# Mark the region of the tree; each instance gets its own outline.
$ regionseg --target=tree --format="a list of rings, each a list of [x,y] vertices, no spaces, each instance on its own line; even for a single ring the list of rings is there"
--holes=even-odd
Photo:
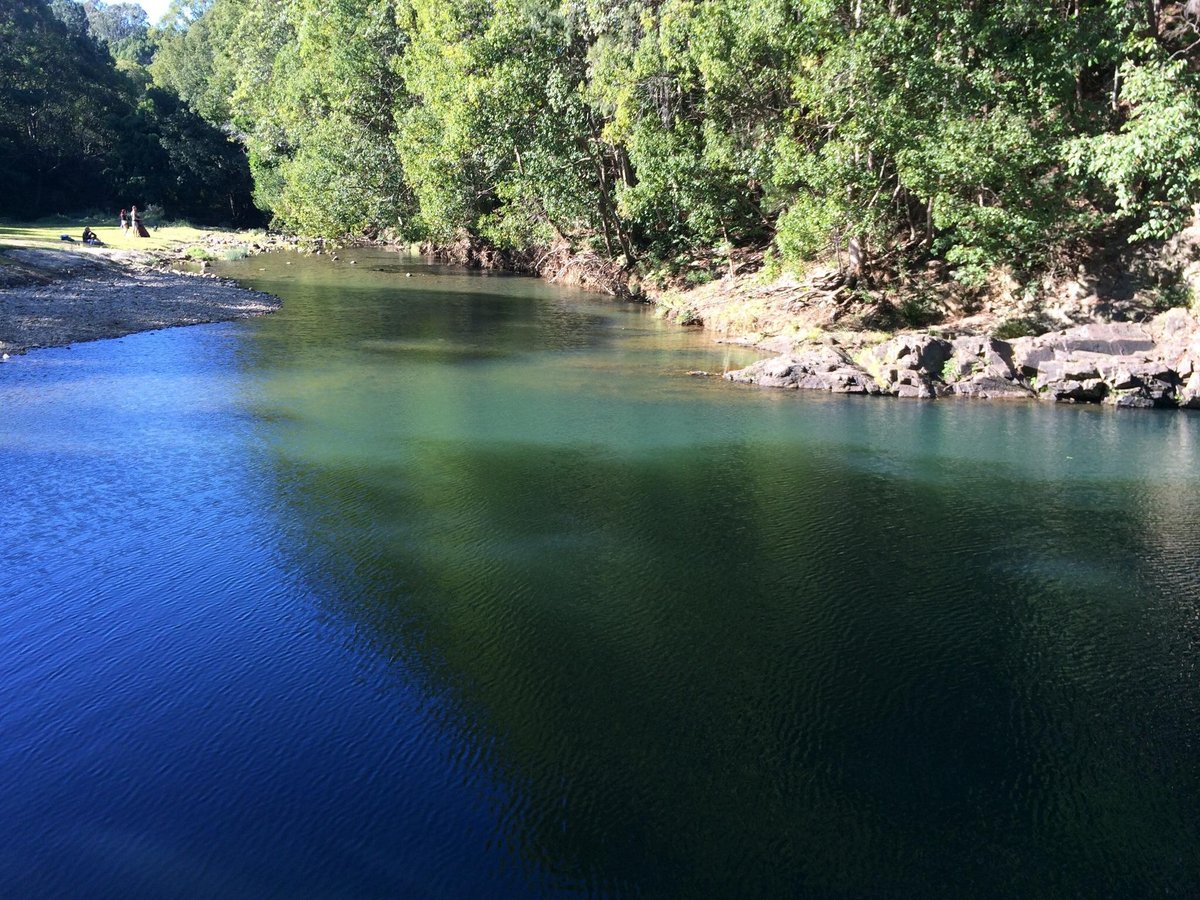
[[[1113,4],[1080,0],[886,0],[277,0],[177,0],[163,26],[151,35],[158,48],[151,70],[157,85],[177,92],[193,110],[243,143],[250,159],[258,202],[287,227],[330,234],[389,228],[407,236],[448,240],[464,232],[499,246],[525,248],[561,240],[631,263],[640,257],[682,257],[770,243],[793,265],[836,253],[868,269],[873,260],[946,259],[961,282],[977,284],[998,265],[1031,275],[1054,265],[1063,248],[1118,220],[1137,238],[1160,235],[1177,226],[1197,194],[1199,12],[1179,4]]]
[[[149,91],[144,69],[131,62],[118,65],[89,31],[82,7],[52,9],[44,0],[17,0],[0,5],[0,214],[25,216],[128,205],[136,197],[139,204],[159,203],[172,215],[193,215],[205,221],[246,223],[255,216],[249,203],[249,174],[244,152],[225,135],[204,123],[168,93]]]

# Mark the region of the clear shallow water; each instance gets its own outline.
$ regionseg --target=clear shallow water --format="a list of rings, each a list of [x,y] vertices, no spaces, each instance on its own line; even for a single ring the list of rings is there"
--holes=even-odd
[[[1200,888],[1200,472],[1200,417],[1149,412],[831,398],[760,391],[684,374],[741,365],[747,357],[659,323],[641,310],[515,278],[473,276],[364,251],[355,265],[269,255],[228,267],[287,302],[282,313],[256,321],[173,330],[31,354],[0,367],[0,895],[17,897],[932,896],[1191,896]]]

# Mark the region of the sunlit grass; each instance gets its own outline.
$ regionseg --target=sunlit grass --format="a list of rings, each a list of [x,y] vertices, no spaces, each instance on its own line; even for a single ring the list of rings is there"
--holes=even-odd
[[[77,221],[59,219],[50,224],[40,223],[0,223],[0,245],[57,248],[80,247],[84,225],[90,225],[104,244],[117,250],[168,250],[200,243],[205,235],[221,232],[250,237],[248,232],[225,232],[221,229],[204,229],[177,224],[150,229],[150,238],[138,238],[131,233],[124,235],[116,224],[105,226],[83,216]],[[74,244],[60,240],[64,233],[74,239]]]

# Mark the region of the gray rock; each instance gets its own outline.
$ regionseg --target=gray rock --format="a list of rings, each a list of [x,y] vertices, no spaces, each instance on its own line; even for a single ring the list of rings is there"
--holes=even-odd
[[[760,361],[744,369],[726,373],[724,377],[730,381],[791,389],[822,390],[838,393],[878,394],[880,390],[877,384],[840,349],[830,345],[815,345],[796,354]]]
[[[906,398],[933,399],[936,395],[935,380],[939,380],[953,351],[951,344],[943,339],[923,334],[909,334],[896,337],[869,350],[862,357],[863,364],[883,392]]]
[[[1016,379],[1016,373],[1013,363],[1013,349],[1008,343],[986,336],[968,336],[958,338],[951,342],[951,357],[941,373],[949,385],[964,379],[972,379],[981,375],[1004,379]]]
[[[1155,346],[1154,336],[1143,326],[1136,323],[1108,323],[1083,325],[1035,337],[1020,338],[1013,341],[1014,365],[1028,375],[1036,373],[1045,361],[1068,358],[1082,353],[1121,356],[1152,351]]]
[[[1054,382],[1095,380],[1100,378],[1099,361],[1090,354],[1082,354],[1062,359],[1052,359],[1041,362],[1037,370],[1037,379],[1039,384],[1046,385]]]
[[[1200,359],[1200,321],[1186,309],[1174,308],[1159,316],[1150,323],[1150,331],[1155,341],[1155,354],[1166,362],[1174,365],[1177,370],[1180,362],[1186,361],[1191,366],[1194,360]]]
[[[1049,399],[1059,402],[1080,402],[1097,403],[1102,401],[1108,393],[1108,385],[1098,377],[1084,380],[1066,379],[1044,383],[1039,379],[1038,384],[1038,396],[1044,399]]]
[[[1128,391],[1113,396],[1113,402],[1119,408],[1153,408],[1158,405],[1155,400],[1140,391]]]
[[[777,387],[849,393],[880,394],[919,399],[947,396],[994,399],[1039,398],[1063,402],[1106,402],[1122,408],[1173,407],[1200,409],[1200,317],[1181,309],[1173,310],[1146,324],[1122,323],[1084,325],[1041,336],[1005,342],[986,336],[967,336],[950,341],[920,333],[899,335],[852,358],[833,340],[726,374],[728,380]]]
[[[979,399],[1029,399],[1035,396],[1034,392],[1022,383],[1009,379],[982,374],[970,379],[957,382],[948,388],[948,392],[958,396]]]
[[[1181,408],[1192,409],[1200,409],[1200,369],[1192,373],[1190,377],[1180,390],[1178,396],[1178,403]]]
[[[898,336],[874,348],[870,353],[883,364],[892,364],[898,368],[922,371],[929,373],[939,373],[952,352],[951,344],[943,339],[920,333]]]

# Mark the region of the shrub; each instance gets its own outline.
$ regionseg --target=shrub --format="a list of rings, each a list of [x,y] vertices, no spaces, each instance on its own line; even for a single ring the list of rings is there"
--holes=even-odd
[[[992,337],[1001,340],[1010,340],[1022,337],[1033,336],[1040,333],[1040,329],[1034,320],[1027,318],[1020,317],[1006,320],[996,327],[992,333]]]

